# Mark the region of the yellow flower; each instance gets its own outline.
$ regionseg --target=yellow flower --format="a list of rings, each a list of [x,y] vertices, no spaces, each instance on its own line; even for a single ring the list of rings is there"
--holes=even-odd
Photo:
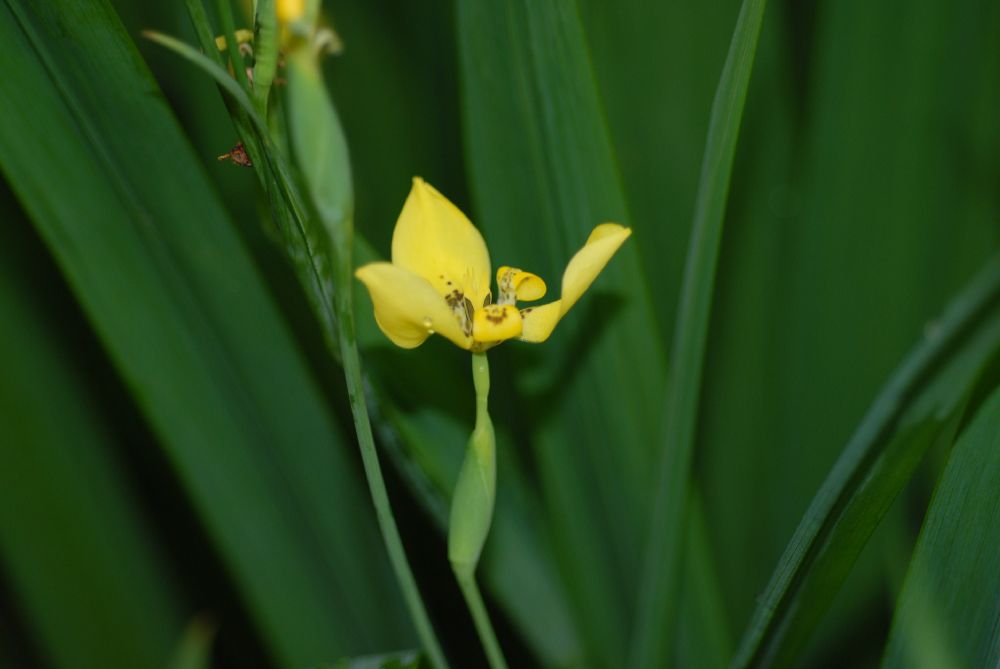
[[[305,0],[277,0],[276,7],[276,11],[279,22],[283,24],[292,23],[299,20],[305,14]]]
[[[370,293],[377,323],[385,335],[399,347],[415,348],[436,332],[465,350],[482,351],[510,338],[531,342],[545,342],[558,322],[584,293],[632,231],[616,223],[604,223],[594,228],[583,248],[574,255],[563,274],[561,298],[540,307],[517,309],[516,302],[542,299],[547,289],[541,277],[506,265],[497,271],[498,296],[494,302],[490,284],[491,265],[488,250],[480,233],[455,205],[420,178],[416,178],[396,225],[392,241],[392,262],[374,262],[355,271]]]

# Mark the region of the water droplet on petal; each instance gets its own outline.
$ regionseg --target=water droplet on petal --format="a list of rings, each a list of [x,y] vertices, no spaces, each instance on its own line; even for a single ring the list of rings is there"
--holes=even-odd
[[[423,327],[427,329],[429,332],[433,333],[432,327],[433,323],[432,319],[426,316],[422,321]]]

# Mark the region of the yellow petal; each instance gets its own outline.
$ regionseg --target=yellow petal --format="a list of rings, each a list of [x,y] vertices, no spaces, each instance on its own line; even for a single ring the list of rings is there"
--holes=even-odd
[[[631,234],[631,229],[614,223],[604,223],[594,228],[583,248],[575,254],[567,266],[562,279],[561,306],[561,315],[565,314],[588,288],[604,268],[618,249]]]
[[[578,251],[570,261],[563,275],[561,296],[560,300],[535,308],[522,310],[523,325],[521,339],[532,342],[540,342],[547,339],[558,322],[570,309],[593,282],[631,233],[631,229],[614,223],[604,223],[594,228],[583,248]]]
[[[536,343],[545,341],[550,335],[561,317],[561,300],[557,300],[539,307],[532,307],[521,310],[522,326],[521,340]]]
[[[426,280],[405,269],[386,262],[378,262],[365,265],[355,272],[356,277],[367,287],[373,303],[376,321],[383,332],[393,343],[404,348],[414,348],[420,345],[433,333],[441,334],[462,348],[469,349],[473,341],[463,331],[455,314],[445,301]]]
[[[305,4],[304,0],[277,0],[276,7],[277,18],[282,23],[291,23],[300,19],[305,14]]]
[[[546,294],[546,283],[538,276],[520,269],[504,266],[498,269],[496,279],[502,302],[507,293],[513,293],[517,300],[530,301],[541,299]]]
[[[476,342],[484,343],[489,342],[499,342],[519,336],[522,331],[522,318],[516,307],[512,305],[501,305],[493,304],[477,309],[473,318],[473,337]]]
[[[392,262],[426,279],[441,296],[458,289],[478,307],[483,304],[490,291],[490,261],[488,251],[481,234],[455,205],[419,177],[414,177],[412,188],[395,227],[392,243]]]
[[[238,44],[242,44],[252,42],[254,35],[252,30],[246,29],[237,29],[235,32],[236,39]],[[225,35],[215,37],[215,42],[216,46],[219,51],[225,51],[227,48],[227,40]]]

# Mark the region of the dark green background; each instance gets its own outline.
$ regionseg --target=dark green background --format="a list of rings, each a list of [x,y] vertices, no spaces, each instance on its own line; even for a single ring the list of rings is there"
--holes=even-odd
[[[309,396],[307,409],[289,399],[301,421],[285,435],[256,433],[225,446],[278,478],[267,498],[240,498],[224,474],[231,461],[220,447],[214,464],[164,446],[164,421],[183,421],[183,410],[158,414],[148,397],[82,299],[55,242],[27,220],[39,215],[10,174],[0,188],[0,493],[0,666],[102,666],[71,654],[98,645],[133,668],[169,654],[194,614],[209,610],[219,624],[214,666],[304,666],[345,656],[415,645],[374,531],[338,369],[325,355],[315,323],[260,214],[265,213],[253,173],[214,160],[237,140],[214,85],[197,70],[139,36],[147,27],[195,41],[182,2],[113,2],[181,126],[164,134],[183,145],[128,151],[135,126],[110,143],[122,168],[170,183],[173,164],[200,165],[193,181],[212,184],[216,195],[163,186],[172,207],[151,216],[233,221],[225,244],[247,245],[278,310],[249,300],[218,345],[221,357],[283,364],[272,346],[303,359],[288,377]],[[509,22],[458,14],[451,3],[368,0],[325,7],[347,48],[325,66],[353,154],[357,230],[383,255],[412,175],[424,176],[482,226],[496,265],[516,263],[541,274],[555,291],[563,264],[594,224],[615,217],[635,228],[629,245],[545,347],[511,342],[492,354],[494,419],[499,429],[502,506],[506,466],[530,497],[517,503],[568,596],[589,662],[611,667],[631,614],[655,445],[648,437],[658,411],[710,108],[740,3],[731,1],[557,2],[578,15],[582,36],[594,79],[565,84],[559,63],[551,63],[522,3],[501,4]],[[727,658],[807,505],[886,378],[954,294],[996,248],[1000,229],[1000,5],[987,0],[889,2],[772,0],[767,9],[738,148],[719,264],[694,464],[719,604],[709,633]],[[931,458],[863,555],[800,666],[875,666],[886,643],[896,594],[940,464]],[[413,428],[455,461],[473,419],[467,357],[440,340],[409,352],[367,335],[364,361]],[[479,666],[478,647],[445,564],[443,539],[403,476],[389,477],[410,555],[443,642],[459,666]],[[542,86],[588,86],[608,133],[590,148],[556,132],[573,110],[552,120],[498,76],[484,79],[475,59],[495,48],[530,54],[529,64],[499,56],[495,62],[534,72]],[[278,577],[269,592],[251,568],[241,572],[240,542],[253,540],[258,505],[278,533],[319,542],[276,546],[269,573],[301,576],[302,621],[260,623],[270,593],[287,593],[289,612],[301,604]],[[510,608],[494,606],[507,657],[518,667],[573,655],[574,641],[542,651]],[[268,388],[262,375],[245,407],[268,406],[277,416],[286,388]],[[106,615],[116,639],[78,638],[79,620]],[[93,78],[80,89],[115,96],[115,78],[97,66],[82,68]],[[68,146],[63,164],[40,163],[38,175],[91,170]],[[12,39],[1,61],[29,82],[45,73],[22,67]],[[9,84],[0,111],[5,124],[26,100]],[[86,44],[64,50],[55,40],[52,47],[70,62],[86,61]],[[328,635],[309,607],[346,626]],[[608,158],[604,165],[574,164],[576,152]],[[1,5],[0,24],[18,34],[9,8]],[[275,313],[288,327],[251,327]],[[599,184],[578,198],[566,184]],[[125,285],[138,280],[123,266],[114,278]],[[361,299],[360,324],[371,330],[368,304]],[[80,211],[79,226],[101,216]],[[430,475],[447,483],[454,469]],[[115,118],[100,131],[116,134]]]

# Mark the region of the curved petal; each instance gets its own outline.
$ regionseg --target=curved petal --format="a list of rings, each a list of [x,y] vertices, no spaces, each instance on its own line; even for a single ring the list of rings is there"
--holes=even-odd
[[[403,348],[414,348],[420,345],[434,332],[441,334],[462,348],[470,349],[472,338],[465,335],[454,312],[428,282],[410,271],[386,262],[377,262],[365,265],[356,271],[355,275],[367,287],[373,303],[376,322],[385,335],[394,343]]]
[[[560,299],[542,306],[521,309],[522,323],[522,331],[520,339],[527,342],[538,343],[546,341],[562,316]]]
[[[561,305],[561,314],[565,314],[588,288],[604,268],[618,249],[631,234],[631,229],[614,223],[604,223],[595,227],[583,248],[575,254],[567,266],[562,279]]]
[[[589,287],[604,268],[618,249],[631,234],[631,229],[614,223],[604,223],[594,228],[583,248],[578,251],[570,261],[563,275],[561,299],[539,307],[521,310],[523,323],[521,339],[530,342],[541,342],[547,339],[558,322],[569,310]]]
[[[499,303],[512,303],[517,300],[526,301],[533,301],[543,298],[546,292],[546,283],[538,276],[520,269],[506,266],[502,266],[497,270],[496,278],[499,294]]]
[[[476,310],[473,319],[473,339],[478,343],[484,343],[499,342],[519,336],[522,332],[522,317],[514,305],[493,305],[485,306]]]
[[[394,229],[392,244],[392,262],[426,279],[440,295],[447,295],[457,288],[477,306],[482,305],[490,291],[490,260],[486,245],[480,233],[457,207],[435,189],[418,177],[414,177],[413,186]]]

